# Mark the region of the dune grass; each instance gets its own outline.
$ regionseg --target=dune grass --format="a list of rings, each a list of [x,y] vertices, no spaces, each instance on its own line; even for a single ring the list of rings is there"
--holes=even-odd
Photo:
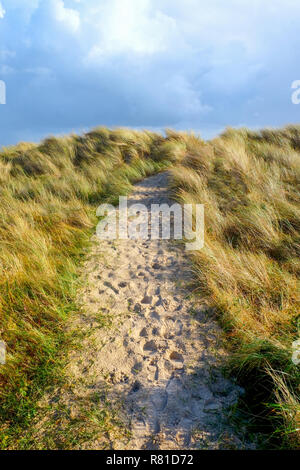
[[[87,247],[96,222],[96,208],[104,199],[113,201],[120,195],[126,195],[131,189],[133,183],[165,168],[168,163],[163,157],[153,160],[151,155],[163,139],[160,135],[148,132],[138,132],[125,129],[110,130],[105,128],[99,128],[80,137],[74,135],[61,138],[49,137],[40,144],[21,143],[17,146],[5,148],[0,155],[0,337],[7,344],[7,364],[0,367],[0,449],[9,448],[13,440],[16,449],[15,441],[19,431],[30,423],[36,412],[35,404],[45,386],[57,379],[61,364],[57,353],[71,341],[64,330],[64,323],[69,316],[77,311],[75,299],[77,284],[78,267]]]
[[[117,202],[119,195],[128,195],[134,182],[171,166],[171,188],[176,199],[183,203],[203,203],[205,207],[205,248],[192,254],[195,271],[195,288],[215,309],[226,335],[230,352],[228,368],[246,389],[247,418],[270,439],[269,445],[290,448],[300,446],[299,372],[292,360],[292,344],[299,336],[299,320],[300,228],[299,185],[300,181],[300,126],[291,126],[283,129],[254,132],[247,129],[229,129],[218,138],[206,143],[193,134],[167,131],[165,137],[149,132],[139,132],[123,129],[98,128],[82,136],[51,137],[38,144],[23,143],[3,150],[0,156],[0,337],[7,345],[7,364],[0,367],[0,449],[20,447],[18,437],[37,413],[36,402],[49,384],[58,383],[62,367],[62,355],[73,342],[64,327],[66,320],[77,312],[76,299],[78,267],[87,250],[96,222],[96,208],[102,201]]]
[[[219,137],[206,144],[194,135],[168,133],[168,151],[181,156],[172,170],[172,188],[175,196],[181,203],[201,203],[205,205],[205,249],[193,254],[196,277],[196,288],[214,306],[227,335],[229,347],[231,351],[229,367],[247,389],[247,401],[251,411],[259,419],[260,429],[279,439],[268,444],[286,447],[298,447],[300,442],[299,370],[292,360],[292,343],[299,338],[300,210],[300,126],[290,126],[281,130],[264,130],[255,133],[247,129],[229,129]]]

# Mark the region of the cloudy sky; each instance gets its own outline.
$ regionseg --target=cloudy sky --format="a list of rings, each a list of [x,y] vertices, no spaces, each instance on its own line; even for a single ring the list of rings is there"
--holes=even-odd
[[[0,80],[5,81],[7,93],[6,105],[0,105],[0,146],[14,143],[20,140],[37,140],[46,135],[86,130],[96,125],[141,127],[160,129],[170,127],[195,130],[208,139],[228,125],[257,127],[274,126],[300,121],[300,106],[291,103],[291,83],[300,78],[300,0],[64,0],[0,0]]]

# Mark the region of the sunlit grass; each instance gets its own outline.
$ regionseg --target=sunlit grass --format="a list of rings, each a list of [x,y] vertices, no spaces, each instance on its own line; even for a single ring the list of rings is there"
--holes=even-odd
[[[229,367],[247,390],[247,399],[252,411],[273,422],[278,445],[297,448],[299,441],[299,373],[292,361],[292,344],[298,337],[300,253],[300,210],[299,206],[300,166],[300,126],[291,126],[280,130],[253,131],[228,129],[223,135],[207,143],[195,135],[168,130],[165,137],[153,133],[119,129],[98,128],[82,136],[51,137],[38,144],[23,143],[3,150],[0,156],[0,336],[7,343],[7,364],[0,369],[0,448],[26,448],[26,442],[18,440],[23,428],[29,425],[37,412],[36,403],[46,387],[59,382],[62,368],[62,354],[72,342],[65,329],[66,319],[77,312],[76,298],[78,267],[87,250],[96,222],[96,207],[102,202],[117,202],[119,195],[126,195],[132,190],[132,183],[171,166],[171,188],[175,197],[183,203],[203,203],[205,207],[205,248],[192,255],[195,270],[195,284],[200,296],[214,306],[227,337],[230,354]],[[74,433],[70,430],[70,436],[60,436],[62,447],[72,448]],[[110,414],[100,420],[104,427],[110,422]]]
[[[193,255],[196,275],[196,284],[200,294],[206,297],[217,310],[221,322],[227,333],[228,343],[231,349],[230,366],[246,387],[260,413],[265,400],[277,403],[276,407],[268,407],[265,413],[270,417],[280,417],[286,424],[280,428],[281,442],[288,446],[299,444],[299,376],[296,365],[292,363],[292,343],[299,335],[297,319],[299,317],[300,231],[300,126],[291,126],[281,130],[264,130],[256,133],[246,129],[237,130],[229,129],[221,136],[206,144],[192,135],[178,134],[172,137],[172,144],[186,150],[171,172],[173,177],[172,187],[176,198],[183,203],[201,203],[205,205],[205,248]]]
[[[46,386],[55,380],[55,371],[59,369],[58,353],[63,345],[67,347],[67,340],[63,325],[70,314],[77,312],[76,299],[78,265],[88,246],[89,240],[96,223],[96,208],[100,202],[109,199],[114,201],[131,190],[133,183],[166,167],[166,159],[151,159],[152,151],[163,138],[157,134],[120,129],[113,131],[103,128],[98,128],[83,136],[69,136],[62,138],[50,137],[38,145],[24,143],[4,149],[0,154],[0,336],[7,344],[7,362],[0,370],[0,447],[5,448],[15,441],[19,430],[30,423],[36,412],[35,402]]]

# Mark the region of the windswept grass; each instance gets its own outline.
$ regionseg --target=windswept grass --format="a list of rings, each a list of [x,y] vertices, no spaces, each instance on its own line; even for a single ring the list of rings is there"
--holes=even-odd
[[[64,330],[65,320],[77,310],[75,295],[78,284],[77,276],[79,260],[85,253],[96,222],[96,208],[102,201],[117,202],[118,196],[128,194],[133,183],[172,164],[172,187],[175,197],[183,203],[205,203],[205,248],[193,254],[196,277],[195,282],[200,294],[214,306],[226,333],[231,353],[229,367],[247,390],[247,404],[263,425],[262,431],[278,438],[270,444],[296,448],[300,443],[299,378],[297,367],[292,361],[292,344],[299,336],[300,212],[300,126],[291,126],[280,130],[264,130],[257,132],[229,129],[217,139],[207,142],[194,135],[167,130],[165,137],[149,132],[138,132],[125,129],[111,130],[100,127],[82,136],[51,137],[38,144],[23,143],[0,152],[0,336],[7,344],[7,364],[0,367],[0,449],[27,447],[18,437],[36,414],[35,403],[47,385],[57,379],[61,366],[61,352],[72,340]]]
[[[76,311],[75,296],[77,281],[78,262],[84,253],[96,221],[96,205],[107,199],[114,200],[130,191],[132,183],[164,168],[168,163],[164,156],[152,160],[151,155],[163,138],[157,134],[120,129],[114,131],[104,128],[99,128],[81,137],[75,135],[62,138],[47,137],[40,145],[23,143],[4,149],[0,155],[0,337],[7,344],[7,364],[0,367],[0,448],[8,448],[20,429],[30,422],[36,411],[34,403],[59,366],[57,354],[62,344],[66,345],[67,338],[64,332],[64,323],[69,314]]]
[[[215,307],[227,334],[229,346],[232,352],[230,363],[231,370],[239,376],[241,382],[248,391],[248,399],[253,411],[265,418],[275,418],[280,446],[297,447],[300,442],[299,371],[292,361],[292,343],[299,337],[300,211],[300,126],[291,126],[281,130],[264,130],[257,132],[229,129],[219,137],[206,144],[194,135],[180,134],[169,136],[168,151],[172,146],[180,157],[172,171],[174,195],[183,203],[203,203],[205,207],[205,248],[193,255],[197,276],[197,288]],[[263,418],[264,425],[269,426]]]

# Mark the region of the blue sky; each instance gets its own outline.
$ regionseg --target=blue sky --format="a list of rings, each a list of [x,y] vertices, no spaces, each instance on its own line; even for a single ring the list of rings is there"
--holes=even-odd
[[[291,83],[300,78],[300,0],[55,0],[0,0],[0,80],[5,81],[7,90],[7,105],[0,105],[0,146],[15,143],[21,140],[38,140],[46,135],[82,131],[98,125],[162,129],[166,127],[181,129],[193,129],[208,138],[218,133],[228,125],[256,127],[277,126],[300,121],[300,107],[291,103]]]

